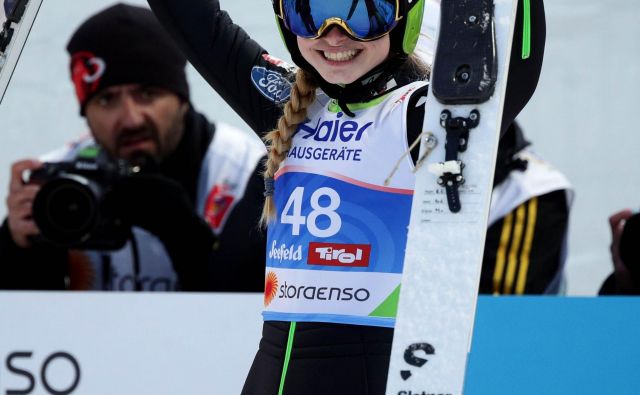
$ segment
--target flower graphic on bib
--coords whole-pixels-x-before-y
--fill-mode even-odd
[[[264,304],[266,308],[272,301],[275,297],[277,292],[278,284],[278,279],[275,273],[271,271],[267,273],[265,283]]]

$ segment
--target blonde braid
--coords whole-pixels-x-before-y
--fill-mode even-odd
[[[279,119],[277,123],[277,128],[267,133],[263,138],[268,150],[268,156],[265,166],[264,174],[265,182],[265,201],[261,219],[261,225],[266,226],[276,215],[275,205],[273,199],[273,179],[291,146],[291,139],[298,125],[304,121],[307,115],[307,108],[315,99],[315,91],[318,85],[314,78],[309,74],[298,68],[295,81],[292,86],[290,99],[284,106],[283,114]]]

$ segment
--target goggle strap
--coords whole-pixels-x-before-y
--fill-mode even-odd
[[[404,53],[410,54],[415,50],[420,32],[421,27],[424,14],[424,8],[420,3],[424,3],[424,0],[417,0],[414,6],[409,10],[407,14],[405,30],[403,36],[403,40],[402,44]]]

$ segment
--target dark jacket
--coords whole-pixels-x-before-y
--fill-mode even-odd
[[[160,165],[158,170],[161,176],[173,181],[174,189],[164,189],[162,184],[153,183],[145,184],[146,180],[140,179],[135,181],[135,191],[122,192],[124,204],[139,202],[137,207],[130,208],[141,223],[154,222],[151,233],[158,235],[167,250],[182,290],[251,291],[262,291],[265,254],[264,235],[257,225],[262,205],[262,181],[259,165],[255,167],[241,200],[234,206],[220,234],[214,236],[209,227],[196,213],[195,208],[201,165],[208,148],[216,133],[216,127],[197,111],[191,110],[186,115],[184,136],[174,153]],[[45,242],[39,242],[27,249],[20,248],[13,243],[6,220],[0,228],[0,289],[60,290],[78,287],[74,280],[82,271],[83,252],[57,247]],[[176,215],[175,220],[156,220],[159,212],[174,212],[188,215]],[[169,199],[167,194],[175,195],[176,191],[185,194],[185,207],[171,207],[172,204],[182,204],[180,199]],[[96,287],[102,289],[111,289],[110,284]],[[164,206],[160,207],[154,202],[163,202]],[[146,193],[151,195],[137,197]]]

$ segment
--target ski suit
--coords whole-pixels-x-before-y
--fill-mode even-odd
[[[398,159],[398,153],[407,152],[413,110],[408,110],[426,90],[424,82],[408,79],[392,90],[368,103],[348,103],[355,117],[350,118],[341,111],[336,102],[319,91],[316,100],[308,110],[307,121],[299,126],[285,160],[275,178],[275,201],[279,214],[275,223],[269,225],[263,337],[242,394],[384,394],[395,315],[394,300],[402,268],[403,236],[392,232],[408,224],[413,183],[409,177],[414,162],[407,158],[388,186],[382,184]],[[216,0],[191,0],[177,3],[167,0],[149,0],[152,9],[175,38],[190,61],[207,81],[261,138],[274,127],[282,112],[281,105],[289,98],[294,69],[270,55],[233,22]],[[514,48],[503,121],[505,131],[535,91],[542,60],[545,33],[542,1],[534,1],[531,13],[533,56],[525,61],[519,57],[520,48]],[[522,42],[522,18],[520,14],[514,42]],[[394,218],[383,209],[393,205]],[[377,231],[383,231],[387,237],[376,239]],[[388,142],[389,155],[385,154],[383,142]],[[369,213],[364,200],[371,200]],[[380,136],[382,130],[394,137]]]

